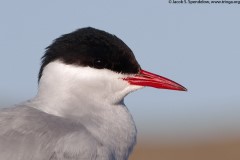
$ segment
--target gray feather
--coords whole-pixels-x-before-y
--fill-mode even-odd
[[[60,117],[54,116],[38,110],[34,108],[25,106],[19,106],[14,108],[0,109],[0,160],[57,160],[98,159],[109,159],[105,157],[101,157],[101,155],[111,155],[107,149],[98,142],[84,126],[78,123],[75,123],[70,120]]]

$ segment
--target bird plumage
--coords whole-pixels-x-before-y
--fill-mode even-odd
[[[0,152],[1,154],[0,159],[3,160],[46,160],[61,160],[70,159],[74,160],[81,159],[98,159],[97,156],[102,156],[97,153],[102,151],[99,149],[101,145],[84,126],[79,123],[75,123],[69,120],[55,116],[47,114],[34,108],[27,106],[22,105],[12,108],[1,110],[0,117],[0,125],[1,129],[0,134]],[[108,153],[105,155],[109,155],[112,153]]]
[[[82,67],[63,64],[60,60],[48,64],[45,68],[39,84],[39,90],[36,97],[14,108],[10,108],[1,110],[0,115],[0,130],[0,148],[6,148],[0,151],[1,160],[5,159],[14,160],[18,159],[23,160],[32,159],[36,160],[45,159],[63,160],[68,159],[73,160],[77,159],[108,160],[117,159],[122,160],[127,159],[133,148],[136,142],[136,128],[131,115],[123,102],[123,98],[129,93],[142,87],[136,86],[131,86],[119,78],[127,76],[125,75],[104,69],[100,71],[89,67]]]

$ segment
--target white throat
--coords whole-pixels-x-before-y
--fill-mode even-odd
[[[128,155],[136,141],[136,127],[131,115],[123,102],[124,97],[129,93],[143,87],[130,85],[121,78],[128,76],[105,69],[96,69],[88,67],[84,67],[64,64],[60,61],[56,61],[48,64],[45,68],[39,83],[39,90],[37,95],[31,103],[32,106],[49,114],[71,119],[84,125],[96,138],[101,139],[105,143],[113,147],[118,148],[119,154],[125,151]]]

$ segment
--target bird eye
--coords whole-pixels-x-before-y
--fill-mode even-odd
[[[107,67],[105,66],[107,65],[105,61],[101,59],[95,59],[93,64],[95,68],[100,69]]]

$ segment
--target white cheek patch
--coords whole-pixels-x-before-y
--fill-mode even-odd
[[[59,92],[55,94],[65,94],[69,93],[69,91],[73,92],[77,94],[84,94],[84,97],[88,96],[92,96],[94,95],[99,98],[104,97],[108,97],[112,98],[116,100],[122,99],[129,93],[138,89],[142,88],[141,86],[137,86],[131,85],[123,79],[132,75],[128,75],[114,72],[110,70],[106,69],[97,69],[89,67],[83,67],[75,65],[67,65],[59,61],[55,61],[48,64],[45,68],[43,72],[42,78],[40,79],[39,88],[39,92],[45,91],[52,92]],[[60,93],[64,91],[66,93]]]

